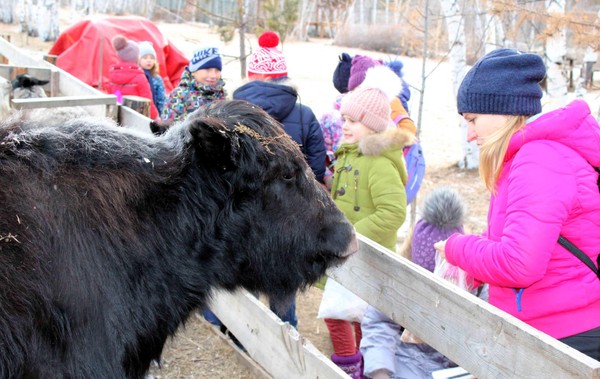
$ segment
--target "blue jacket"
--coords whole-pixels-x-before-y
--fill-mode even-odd
[[[297,102],[298,96],[297,90],[284,80],[268,81],[255,80],[247,83],[237,89],[233,94],[233,99],[244,100],[259,106],[282,124],[286,132],[300,147],[317,180],[322,183],[325,174],[326,154],[323,135],[318,121],[312,110],[307,106]]]
[[[158,111],[161,116],[164,105],[166,99],[164,83],[162,77],[158,76],[152,76],[149,70],[144,69],[144,73],[150,84],[151,89],[154,103]]]

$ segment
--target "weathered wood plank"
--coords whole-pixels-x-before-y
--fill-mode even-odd
[[[149,134],[152,134],[150,127],[150,123],[151,119],[145,116],[140,114],[132,109],[131,108],[119,105],[117,110],[118,114],[117,119],[119,124],[124,127],[137,130],[138,131]]]
[[[349,378],[344,372],[323,355],[307,340],[302,337],[295,328],[282,321],[257,299],[246,291],[241,291],[230,293],[222,291],[217,293],[210,307],[211,309],[244,346],[248,354],[275,378],[297,379],[314,378]]]
[[[230,346],[237,353],[236,357],[241,364],[245,366],[250,373],[251,373],[253,378],[260,379],[273,379],[273,377],[268,373],[255,361],[249,356],[239,347],[234,343],[232,339],[225,335],[221,332],[219,327],[211,324],[202,317],[203,316],[198,315],[197,317],[201,318],[203,322],[207,324],[212,332],[222,341]]]
[[[151,116],[150,115],[150,104],[151,100],[143,97],[131,95],[124,95],[122,105],[128,107],[141,114],[147,117]]]
[[[116,95],[109,95],[101,94],[103,95],[81,96],[55,97],[38,98],[16,99],[12,99],[11,102],[14,109],[19,109],[47,108],[80,106],[101,105],[116,105]]]
[[[476,297],[441,279],[417,265],[397,255],[360,235],[361,248],[345,264],[328,272],[330,276],[383,312],[480,379],[493,378],[577,378],[600,379],[600,363],[565,345]]]

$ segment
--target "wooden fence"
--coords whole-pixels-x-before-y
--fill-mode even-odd
[[[600,363],[550,337],[465,291],[435,276],[430,272],[359,235],[361,248],[344,265],[329,271],[328,275],[408,329],[479,379],[518,378],[565,378],[600,379]],[[347,378],[294,329],[283,323],[265,306],[248,293],[241,291],[234,294],[218,293],[211,308],[246,348],[250,356],[275,378]]]
[[[0,75],[9,79],[11,75],[28,72],[32,74],[41,74],[44,78],[47,74],[52,79],[51,83],[52,87],[51,94],[55,94],[57,98],[13,100],[14,107],[33,108],[81,105],[89,113],[94,116],[115,118],[120,125],[147,133],[151,133],[149,126],[150,119],[124,106],[117,105],[115,96],[106,94],[86,84],[67,72],[42,59],[38,59],[24,52],[0,36],[0,60],[10,63],[0,68]]]

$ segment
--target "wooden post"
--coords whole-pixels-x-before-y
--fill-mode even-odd
[[[44,60],[54,65],[56,65],[56,62],[58,57],[57,55],[45,54],[44,53],[43,58]]]
[[[123,106],[126,106],[147,117],[151,116],[150,115],[150,99],[145,98],[137,96],[129,95],[125,95],[127,96],[123,96]]]
[[[98,82],[97,86],[98,90],[102,90],[103,69],[103,59],[104,51],[103,53],[104,47],[104,37],[101,37],[100,41],[99,60]]]
[[[567,62],[568,78],[568,91],[573,91],[575,86],[574,87],[573,73],[573,69],[574,59],[570,57],[565,58]]]
[[[4,55],[0,53],[0,64],[8,64],[9,62],[8,58],[4,56]],[[9,42],[11,41],[11,36],[8,34],[0,34],[0,38],[2,38]]]

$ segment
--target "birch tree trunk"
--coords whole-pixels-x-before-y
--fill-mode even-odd
[[[0,20],[1,22],[9,24],[13,23],[14,14],[15,10],[15,1],[13,0],[0,0]]]
[[[296,26],[291,34],[295,35],[299,40],[304,41],[308,40],[307,33],[307,25],[310,21],[316,5],[316,1],[310,0],[302,0],[301,5],[300,16],[298,22]]]
[[[245,42],[245,35],[247,18],[248,0],[238,0],[239,19],[240,17],[239,26],[240,52],[240,60],[241,78],[244,79],[246,78],[246,70],[247,64]]]
[[[359,22],[362,26],[363,25],[365,24],[364,9],[364,0],[358,0],[359,4]]]
[[[373,0],[372,5],[371,24],[372,25],[376,25],[377,23],[377,6],[378,0]]]
[[[60,33],[58,9],[59,5],[56,0],[38,0],[38,32],[39,38],[43,41],[55,41]]]
[[[389,4],[389,0],[385,0],[385,24],[388,25],[389,25],[389,9],[390,5]]]
[[[490,2],[490,7],[486,13],[485,43],[485,52],[486,54],[500,47],[505,47],[504,42],[505,38],[504,29],[502,24],[498,15],[493,12],[493,6]]]
[[[440,0],[442,9],[446,22],[448,32],[449,46],[449,60],[451,67],[451,78],[455,96],[456,96],[459,86],[468,70],[466,64],[466,52],[464,22],[461,10],[459,0]],[[479,152],[476,143],[467,141],[467,126],[462,117],[459,122],[459,128],[461,132],[461,138],[463,150],[463,156],[459,163],[460,168],[472,169],[478,167],[479,159]]]
[[[350,6],[348,7],[347,12],[347,17],[346,24],[350,25],[354,24],[356,19],[355,10],[355,3],[357,2],[352,2]]]
[[[564,60],[566,53],[566,34],[563,26],[560,24],[546,40],[546,49],[545,54],[547,58],[547,92],[551,102],[553,103],[553,107],[559,107],[565,105],[567,94],[567,80],[562,69],[564,66]],[[566,0],[546,0],[547,11],[551,17],[562,18],[565,14]]]

